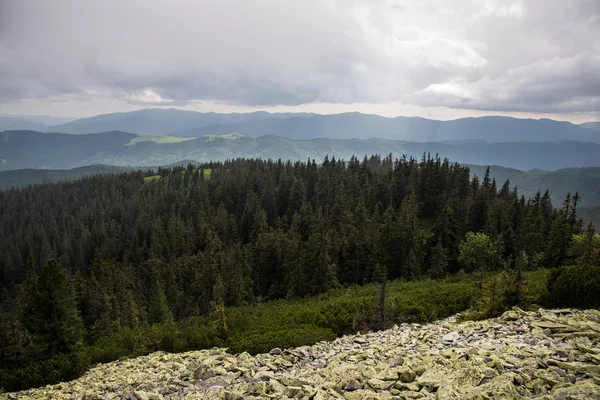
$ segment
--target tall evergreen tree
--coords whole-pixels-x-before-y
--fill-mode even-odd
[[[33,347],[36,353],[43,357],[47,357],[57,353],[67,353],[73,350],[77,344],[83,337],[82,321],[77,310],[77,303],[75,289],[65,269],[56,260],[51,260],[41,268],[38,276],[34,276],[26,283],[25,296],[25,304],[23,316],[23,324],[33,338]]]
[[[149,301],[148,319],[151,324],[168,322],[172,321],[172,315],[168,305],[167,299],[165,294],[160,284],[157,280],[152,291]]]

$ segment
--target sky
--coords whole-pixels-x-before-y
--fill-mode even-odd
[[[330,113],[354,111],[391,116],[400,115],[444,119],[486,115],[503,115],[532,118],[550,118],[580,122],[600,120],[600,0],[179,0],[0,0],[0,114],[48,115],[58,117],[78,117],[156,107],[223,112],[265,111]]]

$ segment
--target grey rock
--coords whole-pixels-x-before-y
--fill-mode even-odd
[[[460,335],[456,332],[451,332],[443,336],[442,340],[446,342],[452,342],[456,341],[460,339]]]
[[[344,390],[349,391],[353,391],[358,390],[363,388],[363,385],[361,384],[357,381],[353,379],[352,379],[344,386]]]
[[[156,353],[134,359],[126,359],[97,366],[75,381],[9,395],[5,398],[46,399],[129,399],[133,400],[216,399],[232,400],[265,398],[350,399],[432,398],[457,399],[528,398],[536,396],[546,399],[574,399],[593,398],[600,390],[600,312],[596,310],[540,310],[536,313],[514,309],[497,319],[457,323],[456,316],[426,325],[402,324],[386,331],[339,338],[332,342],[323,342],[294,349],[273,349],[268,353],[255,356],[244,353],[234,356],[219,348],[178,354]]]

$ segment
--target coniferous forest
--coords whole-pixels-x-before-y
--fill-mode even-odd
[[[378,327],[366,316],[360,324],[356,299],[327,305],[322,318],[311,320],[309,307],[295,309],[297,320],[284,321],[266,313],[256,318],[282,325],[280,332],[265,339],[260,330],[240,336],[250,312],[262,303],[275,304],[268,311],[308,297],[321,296],[353,286],[375,283],[385,289],[385,281],[405,282],[430,279],[445,296],[446,315],[469,308],[484,276],[505,271],[506,303],[497,307],[516,305],[524,298],[520,285],[524,273],[542,268],[551,269],[541,301],[556,305],[597,306],[600,239],[592,227],[583,227],[576,213],[579,195],[568,196],[560,209],[553,208],[548,192],[525,200],[509,182],[496,182],[487,175],[470,179],[469,168],[425,155],[420,159],[371,156],[361,159],[293,162],[238,159],[224,162],[86,178],[71,182],[38,185],[0,192],[0,387],[10,390],[71,378],[83,372],[92,363],[159,349],[178,351],[224,344],[237,351],[260,351],[260,340],[287,340],[292,344],[332,337],[357,329]],[[426,320],[416,305],[395,320]],[[582,276],[587,276],[586,290],[573,290]],[[139,347],[140,337],[158,339]]]

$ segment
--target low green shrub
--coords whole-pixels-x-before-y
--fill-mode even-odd
[[[553,270],[550,276],[548,284],[548,295],[549,303],[553,306],[567,306],[587,308],[596,308],[600,307],[600,265],[588,264],[580,264],[571,266],[561,267]]]
[[[305,345],[310,345],[323,340],[333,340],[337,336],[329,329],[323,328],[313,325],[301,325],[295,328],[267,331],[259,331],[247,332],[228,339],[227,346],[229,351],[233,353],[239,353],[245,351],[253,355],[267,352],[274,348],[284,348],[295,347]]]
[[[38,361],[30,363],[23,367],[6,370],[0,370],[0,387],[7,391],[16,391],[48,384],[52,384],[77,378],[89,368],[90,362],[89,355],[84,351],[79,351],[69,354],[58,354],[46,360]]]
[[[473,306],[467,311],[461,315],[461,318],[467,320],[476,320],[497,317],[514,306],[518,306],[525,309],[529,309],[533,306],[547,305],[547,286],[549,274],[549,270],[543,269],[520,273],[517,271],[509,269],[496,274],[485,276],[483,287],[477,293]]]

